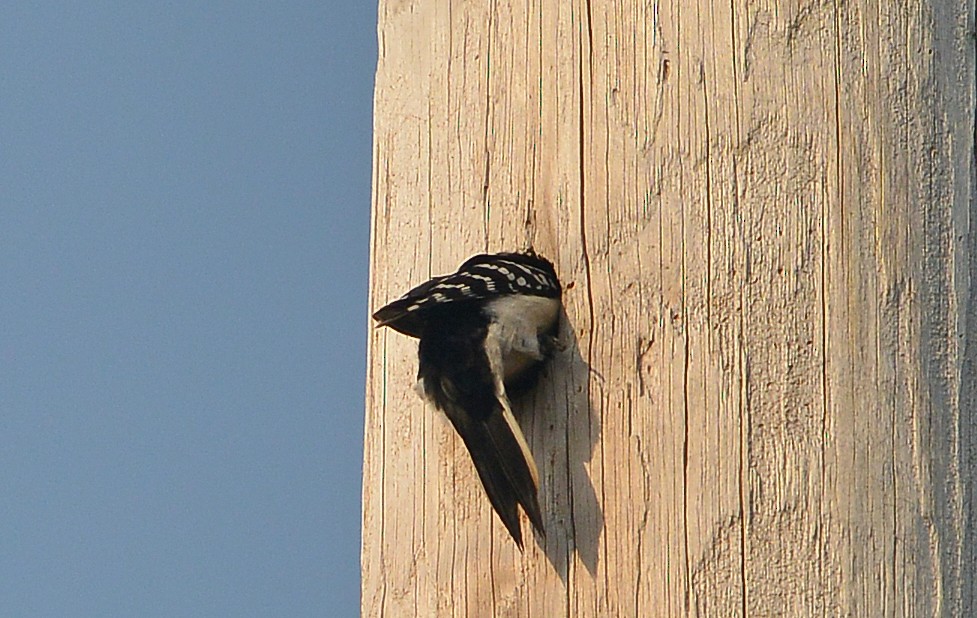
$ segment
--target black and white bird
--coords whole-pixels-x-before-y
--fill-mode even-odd
[[[518,511],[520,505],[536,530],[543,535],[544,527],[538,500],[539,477],[536,463],[510,406],[509,395],[532,387],[544,362],[554,349],[562,289],[552,263],[530,249],[522,253],[479,254],[464,262],[456,273],[433,278],[375,312],[373,317],[379,324],[419,339],[418,392],[446,415],[466,445],[491,504],[519,548],[523,547]]]

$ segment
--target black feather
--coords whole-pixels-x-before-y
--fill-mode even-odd
[[[444,317],[437,330],[425,333],[420,342],[418,376],[429,399],[444,412],[462,439],[471,456],[477,472],[490,501],[512,537],[521,549],[523,544],[517,506],[522,506],[534,527],[542,534],[544,528],[533,474],[517,439],[505,419],[482,343],[487,331],[487,319],[477,314],[452,314]]]
[[[380,326],[389,326],[402,333],[417,338],[421,338],[425,322],[432,320],[432,313],[442,312],[447,306],[452,306],[451,311],[458,311],[458,303],[474,304],[479,301],[505,294],[516,293],[558,298],[563,291],[551,262],[530,250],[525,253],[480,254],[471,258],[461,265],[455,273],[436,277],[410,290],[402,297],[386,305],[372,315]],[[500,276],[498,270],[499,266],[512,269],[512,277]],[[526,283],[520,285],[520,278]]]
[[[497,298],[516,295],[560,299],[562,289],[552,263],[530,251],[523,253],[482,254],[469,258],[455,273],[436,277],[412,289],[403,296],[378,310],[373,316],[380,326],[386,325],[406,335],[420,339],[418,378],[427,398],[445,413],[470,453],[478,475],[494,509],[519,547],[523,546],[518,507],[525,511],[533,526],[541,535],[545,532],[539,503],[535,461],[509,408],[506,392],[521,392],[531,387],[539,373],[540,362],[526,362],[526,355],[510,366],[503,350],[502,358],[488,359],[486,341]],[[543,356],[549,356],[556,327],[555,321],[549,331],[539,333]],[[493,364],[503,364],[501,376],[510,376],[506,384],[497,383],[492,373]],[[498,331],[493,324],[493,354],[499,354]]]

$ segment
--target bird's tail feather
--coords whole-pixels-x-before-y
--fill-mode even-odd
[[[520,428],[508,407],[508,402],[499,401],[499,410],[483,419],[474,418],[452,405],[445,406],[445,412],[467,447],[489,500],[517,545],[522,549],[523,543],[517,506],[521,506],[538,532],[543,535],[544,529],[538,498],[538,474],[537,467]]]

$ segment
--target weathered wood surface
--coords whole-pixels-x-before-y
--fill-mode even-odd
[[[568,290],[561,339],[568,345],[546,372],[537,393],[516,406],[540,466],[546,534],[520,554],[491,510],[460,440],[412,391],[417,343],[388,329],[370,330],[366,413],[362,572],[363,616],[977,616],[977,214],[974,161],[974,2],[956,0],[820,2],[586,2],[452,2],[381,0],[376,92],[371,310],[432,275],[452,271],[472,253],[534,246],[553,260]]]

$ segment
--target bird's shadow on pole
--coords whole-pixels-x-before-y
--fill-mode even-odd
[[[570,567],[576,556],[592,577],[596,574],[600,540],[604,522],[603,513],[587,469],[601,430],[600,408],[594,405],[591,391],[601,379],[582,356],[578,342],[564,312],[562,316],[558,350],[544,371],[537,389],[516,402],[515,413],[524,417],[522,423],[531,428],[529,432],[533,450],[541,471],[541,504],[546,532],[545,537],[537,534],[535,540],[565,585]]]

